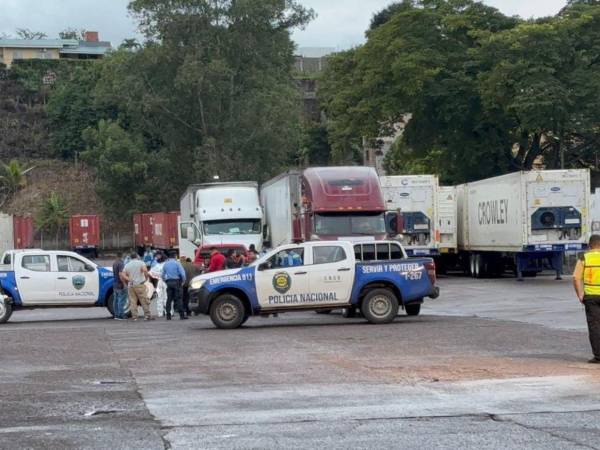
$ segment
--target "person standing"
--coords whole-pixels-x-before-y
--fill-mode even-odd
[[[239,250],[235,250],[231,249],[226,261],[226,268],[229,269],[242,268],[245,264],[245,258],[240,254]]]
[[[127,292],[125,284],[122,279],[124,266],[123,256],[122,252],[118,252],[112,266],[113,270],[113,292],[114,296],[113,309],[114,318],[117,320],[126,320],[126,314]]]
[[[576,265],[573,277],[574,287],[578,298],[585,308],[589,334],[589,338],[594,357],[587,362],[600,365],[600,235],[592,235],[589,241],[589,250],[585,254],[581,255]]]
[[[246,263],[249,264],[253,263],[259,257],[259,253],[258,253],[254,244],[251,244],[248,251],[246,259]]]
[[[171,320],[172,306],[174,303],[175,310],[179,312],[180,318],[182,320],[188,319],[188,318],[182,304],[182,291],[183,285],[186,281],[186,274],[184,269],[180,262],[176,260],[176,252],[171,252],[168,259],[165,263],[162,270],[162,278],[167,285],[167,293],[166,316],[167,320]]]
[[[154,258],[154,254],[150,246],[147,246],[143,255],[143,261],[146,265],[149,269]]]
[[[128,284],[128,294],[131,314],[134,321],[138,319],[138,306],[141,305],[144,312],[144,320],[154,320],[150,313],[149,300],[145,284],[148,279],[148,270],[145,263],[139,259],[138,253],[132,253],[130,262],[126,264],[122,272],[123,280]]]
[[[186,280],[183,285],[183,308],[188,317],[192,314],[189,308],[189,284],[194,277],[200,274],[200,270],[197,266],[193,264],[191,258],[186,258],[182,257],[180,260],[185,272],[186,276]]]
[[[212,247],[210,250],[211,253],[209,265],[207,273],[220,271],[224,269],[226,261],[226,259],[224,255],[218,251],[216,247]]]

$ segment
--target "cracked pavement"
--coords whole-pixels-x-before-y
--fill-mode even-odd
[[[130,323],[108,320],[103,310],[48,310],[17,312],[12,322],[0,328],[3,345],[0,368],[0,448],[159,448],[353,448],[578,449],[600,448],[600,367],[585,364],[589,354],[584,315],[570,293],[570,281],[556,282],[546,277],[524,285],[509,279],[477,281],[455,278],[441,280],[442,299],[428,303],[421,317],[400,316],[392,325],[372,326],[359,319],[343,319],[338,313],[326,316],[309,313],[283,315],[276,319],[252,318],[244,329],[227,331],[214,329],[208,318]]]

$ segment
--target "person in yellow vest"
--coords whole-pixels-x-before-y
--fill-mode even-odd
[[[589,241],[589,250],[578,259],[573,276],[573,282],[579,301],[584,305],[588,324],[589,337],[594,357],[588,363],[600,364],[600,235],[592,235]]]

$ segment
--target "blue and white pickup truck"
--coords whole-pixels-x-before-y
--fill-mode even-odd
[[[112,315],[112,297],[113,275],[111,268],[101,267],[74,252],[62,251],[27,250],[23,251],[10,251],[4,254],[0,263],[0,324],[8,321],[14,310],[51,307],[106,307]]]
[[[429,258],[408,259],[405,252],[397,242],[354,243],[343,241],[319,241],[287,245],[276,248],[248,267],[206,274],[194,278],[190,284],[190,305],[196,312],[209,315],[218,328],[238,328],[252,315],[266,316],[284,312],[312,310],[326,312],[336,309],[344,309],[351,317],[359,310],[370,323],[388,323],[394,320],[401,306],[410,315],[419,315],[421,303],[425,297],[437,298],[439,290],[435,285],[436,278],[434,261]]]

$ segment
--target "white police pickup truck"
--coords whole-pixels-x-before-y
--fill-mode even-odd
[[[437,298],[439,290],[435,285],[435,265],[431,258],[406,259],[406,254],[397,242],[354,243],[342,241],[319,241],[285,245],[273,250],[248,267],[201,275],[193,279],[190,284],[190,305],[197,313],[208,314],[217,328],[239,328],[252,314],[265,316],[278,313],[304,310],[327,311],[338,309],[361,312],[370,323],[388,323],[394,320],[401,305],[410,316],[419,314],[421,304],[425,297]]]
[[[25,250],[21,251],[10,251],[4,254],[0,262],[0,324],[9,320],[14,310],[35,308],[56,307],[106,307],[112,315],[112,297],[113,275],[111,268],[101,267],[89,260],[73,252],[61,251]]]

